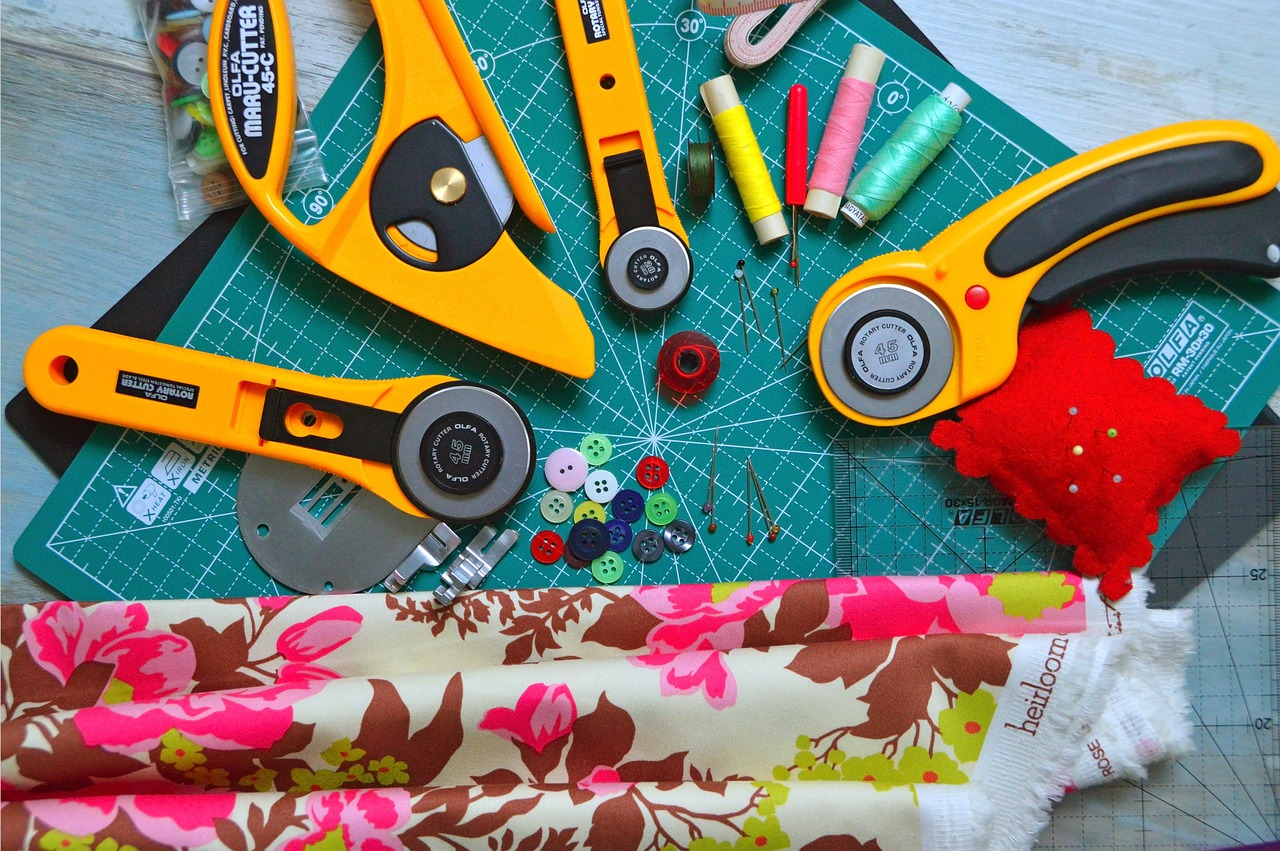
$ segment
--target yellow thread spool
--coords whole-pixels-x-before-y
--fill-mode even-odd
[[[730,174],[737,186],[749,219],[754,227],[758,241],[763,245],[780,239],[789,233],[788,225],[782,214],[782,205],[775,190],[745,109],[738,96],[735,85],[728,74],[704,83],[699,89],[724,148]]]

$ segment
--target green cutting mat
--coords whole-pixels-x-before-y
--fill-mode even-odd
[[[660,319],[638,320],[609,305],[602,294],[594,203],[557,26],[549,4],[456,3],[462,30],[560,230],[548,236],[521,222],[516,240],[546,274],[577,296],[597,335],[598,372],[584,384],[477,345],[381,301],[317,268],[256,216],[246,214],[167,329],[163,341],[300,370],[356,378],[443,372],[502,388],[518,400],[536,429],[540,458],[597,430],[613,438],[617,453],[607,467],[628,483],[639,457],[654,452],[670,462],[669,491],[701,531],[713,432],[719,430],[717,534],[701,536],[693,551],[646,566],[628,560],[627,584],[830,575],[836,568],[832,479],[843,440],[872,432],[856,428],[827,407],[804,359],[783,371],[769,288],[778,286],[783,332],[788,349],[803,335],[817,298],[834,279],[870,256],[923,244],[957,217],[1071,152],[861,6],[842,1],[810,22],[780,57],[756,72],[734,72],[768,161],[780,185],[786,92],[796,81],[808,85],[815,150],[844,61],[856,41],[872,43],[889,54],[859,160],[864,163],[923,96],[956,80],[974,96],[960,134],[894,212],[871,230],[804,218],[801,232],[804,286],[792,289],[786,243],[757,247],[733,186],[722,184],[707,214],[680,209],[696,256],[693,289],[675,311]],[[19,561],[74,599],[200,597],[281,593],[249,556],[236,530],[234,494],[242,455],[105,426],[98,430],[15,548]],[[1199,275],[1114,289],[1090,302],[1101,325],[1116,337],[1120,350],[1230,414],[1233,424],[1249,423],[1280,379],[1280,296],[1257,284],[1224,285]],[[703,17],[690,2],[634,1],[630,10],[665,171],[677,199],[686,198],[682,156],[687,141],[714,137],[697,95],[697,85],[728,70],[721,48],[726,19]],[[368,149],[379,112],[383,71],[376,32],[365,38],[312,115],[336,194],[354,177]],[[699,404],[679,409],[656,395],[655,355],[669,334],[692,327],[714,338],[724,354],[720,379]],[[520,531],[523,540],[490,577],[493,586],[539,586],[590,581],[561,562],[547,568],[531,560],[526,543],[544,525],[536,506],[545,486],[541,474],[505,522]],[[751,457],[783,533],[775,543],[746,546],[744,464]],[[747,356],[731,270],[745,257],[764,337],[752,328]],[[291,200],[300,215],[331,200],[321,192]],[[433,577],[419,577],[416,587],[433,587]]]

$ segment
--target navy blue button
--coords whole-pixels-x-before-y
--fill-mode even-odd
[[[583,518],[571,527],[567,541],[567,545],[574,555],[581,559],[589,561],[599,557],[608,551],[610,536],[602,522],[589,518]]]
[[[614,517],[627,523],[634,522],[644,515],[645,498],[638,492],[632,489],[621,489],[616,494],[610,504]]]
[[[605,523],[605,528],[609,537],[608,550],[619,553],[624,552],[630,545],[633,535],[630,525],[625,521],[616,518]]]

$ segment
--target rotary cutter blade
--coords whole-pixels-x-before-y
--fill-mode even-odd
[[[353,481],[408,513],[461,523],[481,520],[505,512],[528,487],[536,456],[533,431],[520,409],[499,391],[439,375],[386,380],[325,378],[90,329],[65,326],[44,333],[31,345],[24,362],[25,383],[38,403],[57,412],[303,464]]]
[[[658,313],[673,306],[686,294],[692,278],[692,258],[686,233],[676,213],[666,182],[649,111],[631,25],[624,0],[556,0],[556,7],[586,145],[599,212],[602,262],[606,282],[615,301],[635,313]]]
[[[1132,275],[1190,270],[1233,272],[1269,278],[1280,276],[1280,148],[1261,129],[1238,122],[1198,120],[1146,132],[1071,158],[1017,185],[957,222],[918,251],[899,252],[872,259],[839,279],[819,300],[810,327],[809,352],[820,388],[835,408],[852,419],[871,425],[898,425],[943,412],[998,387],[1014,368],[1018,328],[1029,307],[1067,301],[1093,287]]]
[[[220,0],[215,9],[210,40],[209,83],[216,127],[231,165],[251,200],[276,229],[317,263],[371,293],[471,338],[576,377],[589,378],[594,372],[594,338],[575,299],[544,276],[518,249],[505,227],[516,203],[544,231],[555,228],[443,0],[373,0],[383,45],[386,83],[380,123],[361,170],[337,202],[320,193],[302,221],[284,203],[283,192],[294,136],[295,66],[283,0]]]

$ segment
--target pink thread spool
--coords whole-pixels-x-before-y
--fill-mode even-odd
[[[807,212],[826,219],[834,219],[839,210],[844,192],[852,173],[854,163],[885,56],[881,50],[859,43],[853,48],[838,88],[818,151],[804,207]]]

